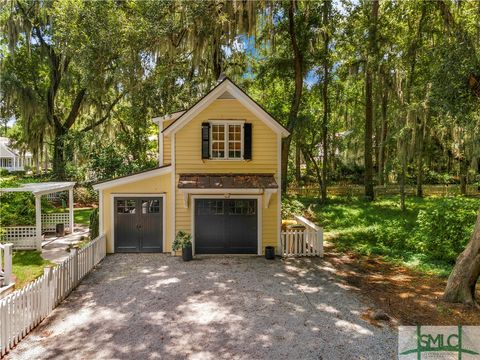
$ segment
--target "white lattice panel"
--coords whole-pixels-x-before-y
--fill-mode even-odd
[[[66,213],[52,213],[42,214],[42,232],[55,232],[56,230],[56,224],[61,224],[62,222],[65,226],[65,229],[69,228],[69,231],[71,231],[69,221],[69,214],[68,212]]]
[[[16,227],[7,227],[3,228],[4,232],[1,237],[3,242],[13,243],[15,249],[36,249],[36,228],[33,226],[18,226]]]

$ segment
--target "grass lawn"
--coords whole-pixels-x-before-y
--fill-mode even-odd
[[[94,208],[77,208],[75,209],[74,210],[74,220],[75,224],[80,224],[88,227],[89,225],[90,219],[90,215],[93,209]]]
[[[23,251],[14,251],[12,259],[13,273],[16,276],[15,287],[17,289],[21,288],[38,277],[44,273],[44,267],[55,265],[51,262],[42,258],[40,252],[32,250],[27,250]]]
[[[429,197],[423,198],[411,197],[407,198],[407,210],[404,212],[399,208],[399,196],[384,196],[373,202],[367,202],[360,198],[334,197],[325,204],[320,204],[315,198],[299,198],[305,207],[307,214],[324,228],[326,240],[332,242],[337,249],[343,251],[352,251],[361,255],[379,255],[388,262],[407,266],[419,271],[442,276],[447,276],[451,270],[456,258],[468,241],[476,219],[476,213],[480,207],[480,199],[461,197]]]

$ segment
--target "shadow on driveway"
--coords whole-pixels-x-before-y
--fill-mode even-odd
[[[367,307],[358,300],[355,294],[338,281],[331,266],[321,259],[296,259],[269,261],[259,257],[209,257],[189,262],[163,254],[117,254],[108,256],[52,314],[8,355],[9,359],[57,358],[82,359],[152,359],[156,358],[203,359],[391,359],[396,356],[396,332],[387,327],[377,328],[361,319],[360,315]]]

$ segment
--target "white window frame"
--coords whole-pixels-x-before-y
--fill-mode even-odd
[[[241,120],[210,120],[210,159],[218,161],[226,160],[233,161],[244,161],[244,126],[245,121]],[[229,152],[229,125],[240,125],[241,134],[240,143],[241,156],[237,158],[232,158],[228,156]],[[220,140],[213,140],[213,125],[224,125],[224,145],[225,157],[213,157],[213,142],[220,142]]]

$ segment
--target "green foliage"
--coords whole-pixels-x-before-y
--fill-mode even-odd
[[[93,239],[97,238],[99,235],[99,213],[98,208],[96,208],[90,213],[89,222],[90,238]]]
[[[282,219],[289,219],[293,218],[293,215],[300,215],[304,213],[305,211],[305,205],[294,196],[283,196],[282,199]]]
[[[93,209],[91,208],[75,208],[74,211],[74,221],[75,225],[80,224],[80,225],[89,226],[90,222],[90,215]]]
[[[480,204],[466,201],[461,198],[446,198],[440,200],[433,206],[428,209],[419,211],[416,222],[415,233],[413,237],[414,242],[408,245],[414,249],[421,253],[428,254],[434,259],[443,260],[453,264],[459,254],[464,248],[469,239],[472,231],[472,227],[475,222],[476,214],[479,209]]]
[[[192,238],[191,234],[186,232],[182,230],[181,230],[177,232],[175,239],[172,245],[172,250],[175,251],[185,248],[191,248],[192,246]]]
[[[5,193],[0,196],[0,226],[7,226],[35,225],[35,201],[33,196],[29,193]]]
[[[442,198],[435,197],[423,198],[412,198],[407,200],[407,211],[402,211],[398,205],[398,196],[385,196],[372,203],[366,202],[356,198],[334,198],[326,204],[318,204],[314,207],[317,223],[323,227],[337,247],[342,250],[351,250],[361,254],[368,255],[374,254],[383,256],[390,261],[403,263],[421,270],[430,271],[443,275],[448,275],[458,255],[468,242],[475,223],[476,213],[480,207],[480,199],[462,197]],[[304,203],[313,199],[302,199]]]
[[[98,199],[98,195],[91,185],[87,185],[83,186],[78,186],[74,188],[74,201],[81,206],[90,206],[95,203]]]

